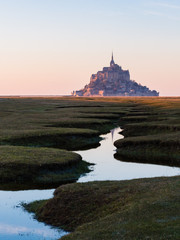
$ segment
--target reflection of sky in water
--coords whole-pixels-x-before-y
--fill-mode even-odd
[[[29,202],[42,199],[47,199],[52,197],[53,190],[30,190],[26,191],[0,191],[0,240],[53,240],[58,239],[67,233],[62,230],[58,230],[37,221],[33,219],[33,215],[23,210],[19,205],[22,202]],[[118,139],[122,138],[123,136],[117,133],[121,130],[118,128],[106,135],[102,135],[106,139],[101,141],[101,146],[95,149],[77,152],[83,157],[83,159],[91,163],[95,163],[97,165],[92,166],[93,171],[79,179],[79,182],[84,182],[98,180],[118,180],[138,178],[162,176],[171,176],[180,174],[180,169],[171,167],[162,166],[147,164],[141,164],[121,162],[121,161],[114,159],[115,147],[113,146],[113,142]]]
[[[22,207],[18,206],[22,202],[29,202],[36,200],[45,199],[52,197],[53,190],[30,190],[28,191],[0,191],[0,239],[5,240],[52,240],[57,239],[64,235],[66,232],[58,230],[39,222],[34,219],[32,214],[22,210]]]
[[[170,167],[158,165],[148,164],[143,164],[123,162],[115,159],[113,157],[116,148],[114,147],[113,142],[124,137],[117,133],[121,132],[119,127],[112,132],[106,135],[101,135],[106,139],[101,141],[101,146],[95,149],[88,150],[84,151],[77,151],[82,156],[84,160],[91,163],[95,163],[97,165],[92,166],[93,171],[82,177],[77,182],[82,182],[100,180],[123,180],[137,178],[157,177],[160,176],[172,176],[180,174],[180,168]]]
[[[28,238],[30,237],[34,239],[41,239],[41,235],[42,236],[44,240],[46,238],[50,239],[54,238],[54,231],[52,231],[52,232],[47,229],[39,228],[39,229],[27,227],[25,227],[14,225],[15,226],[11,225],[1,224],[0,222],[0,233],[3,234],[3,239],[10,239],[10,237],[9,235],[16,235],[16,237],[15,236],[11,236],[14,238],[12,239],[19,239],[20,237],[21,236],[24,240],[27,236]],[[57,237],[59,236],[58,234]]]

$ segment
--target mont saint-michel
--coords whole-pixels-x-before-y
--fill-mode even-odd
[[[159,96],[159,93],[155,90],[151,90],[147,87],[140,84],[139,84],[133,80],[130,80],[130,74],[128,70],[123,70],[117,63],[116,65],[113,58],[113,54],[112,53],[112,58],[110,62],[110,66],[108,67],[104,67],[102,71],[98,71],[97,74],[92,74],[91,78],[90,79],[90,83],[87,85],[82,89],[77,91],[73,91],[72,94],[74,96]]]

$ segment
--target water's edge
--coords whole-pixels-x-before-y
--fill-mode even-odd
[[[14,191],[0,191],[0,237],[4,240],[50,240],[54,240],[64,236],[67,232],[44,224],[39,222],[33,218],[33,215],[25,211],[20,206],[20,202],[29,202],[37,200],[48,199],[52,197],[54,189],[48,190],[36,190]],[[82,151],[77,151],[85,161],[96,164],[90,167],[93,171],[79,178],[78,182],[98,181],[109,180],[124,180],[149,177],[172,176],[178,175],[180,173],[180,169],[178,168],[157,165],[147,164],[141,164],[124,162],[114,159],[115,148],[113,142],[118,139],[122,138],[124,137],[118,133],[122,130],[119,128],[115,128],[109,133],[101,136],[103,139],[99,148]]]

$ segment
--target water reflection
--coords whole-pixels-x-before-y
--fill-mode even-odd
[[[51,238],[55,237],[54,236],[54,231],[53,233],[50,231],[46,229],[40,229],[42,228],[36,229],[28,227],[24,227],[15,225],[16,226],[11,225],[3,224],[5,223],[0,223],[0,233],[3,234],[5,235],[3,236],[11,235],[17,235],[19,240],[19,236],[22,236],[24,240],[25,235],[26,236],[31,236],[31,237],[35,236],[38,237],[39,240],[41,236],[42,236],[44,240],[46,237]],[[9,240],[9,236],[8,237]],[[14,240],[14,236],[13,237]]]
[[[53,190],[30,190],[28,191],[0,191],[0,239],[4,240],[8,239],[9,240],[52,240],[57,239],[66,234],[63,230],[56,229],[39,222],[33,218],[33,215],[25,211],[20,207],[20,203],[23,202],[29,202],[42,199],[47,199],[52,197]]]
[[[113,130],[108,134],[100,136],[104,138],[101,142],[101,146],[98,148],[84,151],[80,151],[76,152],[82,156],[85,161],[96,164],[96,165],[90,167],[94,170],[83,177],[79,178],[78,182],[83,182],[101,180],[123,180],[139,178],[157,177],[162,176],[172,176],[180,174],[180,168],[164,166],[151,164],[146,164],[127,162],[120,161],[115,159],[113,155],[114,155],[116,149],[112,143],[117,140],[124,137],[118,133],[122,131],[119,127]]]
[[[116,133],[116,128],[115,128],[111,130],[110,131],[112,139],[112,143],[113,142],[114,136],[115,131]]]

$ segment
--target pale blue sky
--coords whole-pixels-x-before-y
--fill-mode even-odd
[[[180,91],[180,69],[179,65],[180,59],[180,0],[174,0],[86,0],[0,0],[0,95],[7,94],[69,94],[72,90],[76,90],[82,87],[89,82],[90,75],[102,69],[102,67],[109,65],[112,49],[114,52],[115,61],[122,66],[122,68],[130,70],[131,78],[142,84],[159,91],[161,95],[179,95]]]

